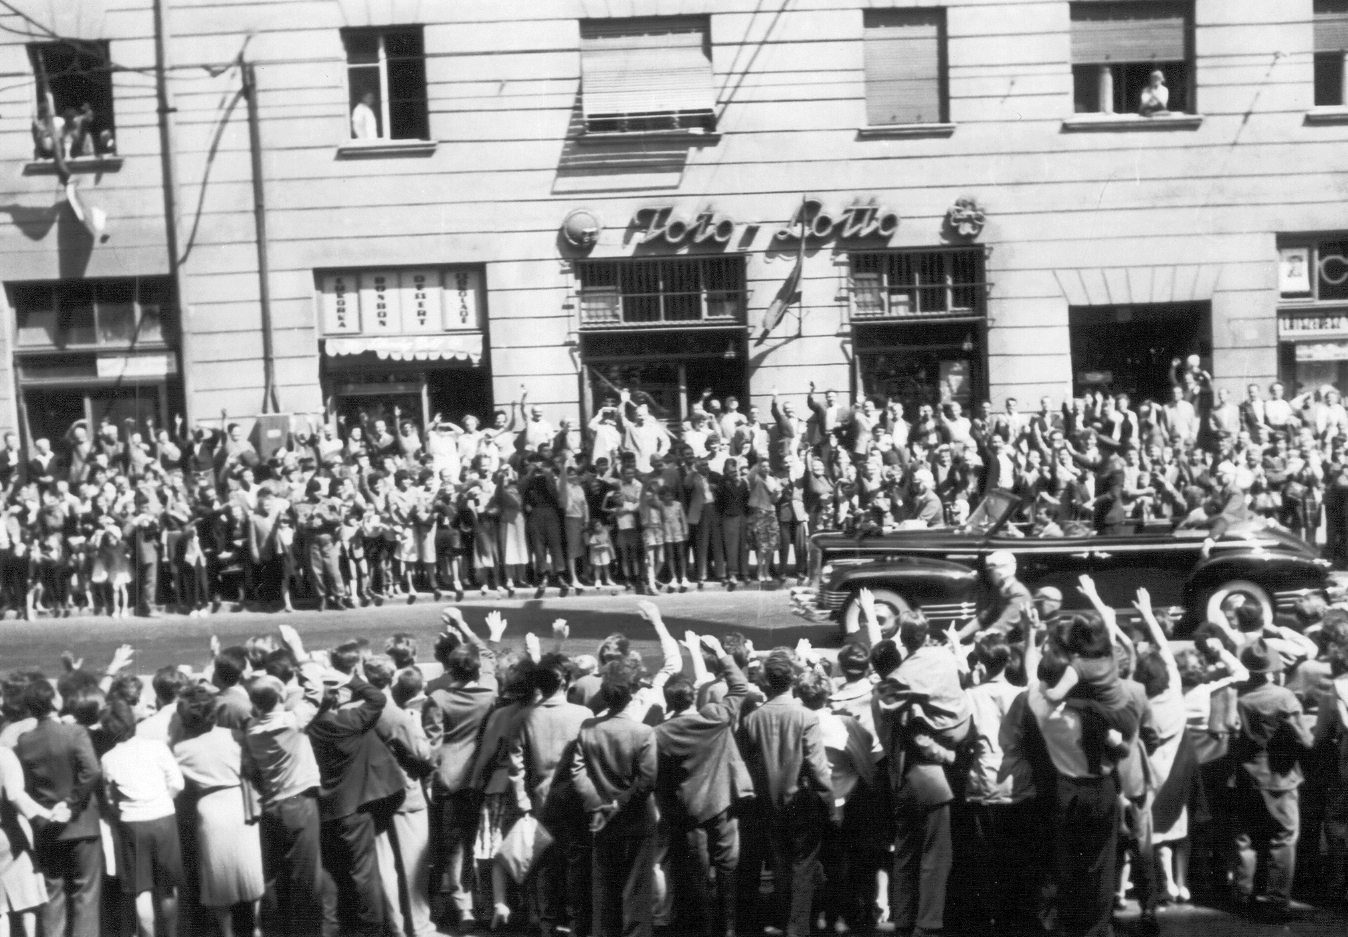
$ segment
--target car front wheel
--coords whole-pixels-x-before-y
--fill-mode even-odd
[[[896,636],[900,616],[904,613],[913,611],[912,606],[898,593],[888,589],[879,588],[871,590],[874,596],[876,615],[879,621],[882,638],[889,639]],[[845,608],[844,623],[848,633],[864,630],[860,602],[854,594]]]
[[[1206,606],[1206,621],[1230,621],[1233,611],[1242,604],[1251,603],[1261,607],[1264,621],[1274,623],[1274,607],[1267,591],[1256,583],[1246,580],[1232,580],[1219,585],[1209,596]]]

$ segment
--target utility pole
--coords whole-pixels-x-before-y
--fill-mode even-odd
[[[247,106],[250,146],[259,285],[260,320],[263,354],[264,375],[263,414],[280,412],[275,381],[270,298],[268,252],[260,127],[257,100],[257,86],[254,64],[241,59],[242,86]]]
[[[180,345],[180,374],[182,384],[185,422],[190,427],[193,421],[193,339],[189,321],[190,307],[182,265],[176,159],[174,115],[175,111],[168,85],[170,33],[165,6],[168,0],[153,0],[155,35],[155,70],[166,246],[169,270],[173,283],[178,310]],[[162,414],[163,425],[171,425],[170,414]]]

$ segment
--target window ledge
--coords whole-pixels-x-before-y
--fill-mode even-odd
[[[575,139],[579,144],[590,145],[617,142],[664,141],[676,143],[717,143],[721,137],[721,132],[690,129],[676,129],[672,130],[588,132],[579,133]]]
[[[1104,114],[1077,114],[1064,120],[1062,130],[1070,132],[1127,132],[1145,130],[1194,130],[1200,127],[1203,121],[1202,115],[1186,114],[1173,112],[1168,114],[1146,117],[1138,115]]]
[[[370,141],[349,141],[337,146],[337,158],[371,158],[401,156],[429,156],[437,150],[437,140],[387,140],[382,139]]]
[[[1320,106],[1306,112],[1304,122],[1308,125],[1325,125],[1348,124],[1348,106]]]
[[[96,173],[118,171],[122,166],[124,158],[114,155],[107,156],[79,157],[65,161],[67,169],[73,173]],[[52,159],[26,161],[23,167],[23,175],[58,175],[57,163]]]
[[[910,138],[947,137],[953,135],[957,125],[953,123],[916,123],[879,126],[870,126],[862,127],[857,130],[858,139]]]

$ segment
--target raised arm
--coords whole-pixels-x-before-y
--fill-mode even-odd
[[[659,608],[652,602],[643,599],[637,603],[638,611],[642,618],[650,622],[656,633],[664,659],[663,666],[652,680],[653,689],[659,690],[674,675],[682,669],[682,659],[679,645],[664,623]]]
[[[1134,604],[1147,628],[1151,642],[1155,645],[1165,665],[1172,687],[1178,688],[1180,684],[1180,675],[1176,658],[1170,646],[1169,641],[1154,614],[1148,589],[1139,588]]]

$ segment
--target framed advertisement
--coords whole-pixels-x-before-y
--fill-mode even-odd
[[[1280,249],[1279,272],[1279,287],[1281,296],[1309,295],[1311,291],[1310,266],[1310,247],[1294,247]]]

